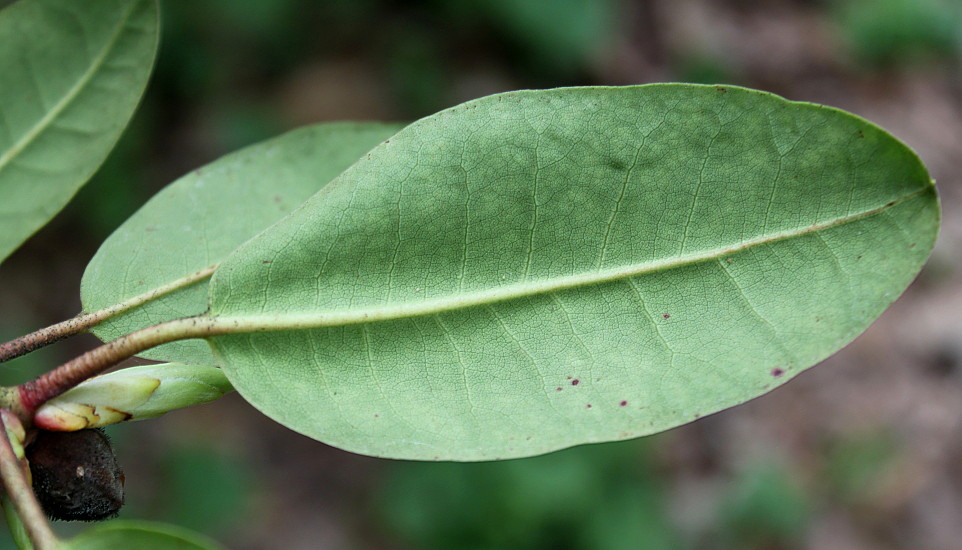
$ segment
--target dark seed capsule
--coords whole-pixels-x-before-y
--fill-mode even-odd
[[[68,521],[97,521],[115,516],[124,503],[124,477],[105,433],[99,429],[88,429],[72,432],[58,432],[40,431],[35,440],[25,449],[33,480],[33,488],[45,512],[53,519]]]

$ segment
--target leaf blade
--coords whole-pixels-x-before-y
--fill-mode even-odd
[[[291,217],[238,250],[216,271],[210,287],[212,315],[225,326],[234,323],[243,334],[210,339],[232,384],[258,409],[298,432],[355,452],[396,458],[478,460],[526,456],[582,443],[627,438],[663,430],[757,396],[839,349],[863,330],[911,282],[931,248],[939,222],[935,189],[914,153],[873,125],[844,112],[732,87],[657,85],[631,88],[570,89],[511,93],[470,102],[410,125],[342,175]]]
[[[373,123],[325,123],[299,129],[228,155],[175,181],[150,200],[105,241],[87,267],[81,285],[81,297],[86,311],[101,310],[159,290],[219,262],[235,248],[287,214],[371,148],[400,129],[402,125]],[[106,341],[161,321],[200,314],[207,309],[207,284],[203,279],[192,284],[171,290],[110,319],[95,327],[92,332]],[[168,344],[140,354],[151,359],[211,365],[214,361],[206,342],[195,340]]]
[[[7,198],[0,220],[0,259],[4,258],[55,215],[102,163],[127,124],[144,91],[156,51],[159,30],[158,9],[155,0],[97,0],[81,7],[65,0],[39,0],[16,3],[0,13],[0,69],[7,83],[0,92],[0,189]]]

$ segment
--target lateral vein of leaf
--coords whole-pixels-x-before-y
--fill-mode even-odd
[[[433,314],[508,300],[533,296],[584,286],[599,284],[718,259],[755,247],[808,235],[880,214],[885,211],[930,190],[928,185],[882,206],[820,223],[751,239],[736,245],[713,249],[669,259],[658,260],[616,269],[571,275],[538,282],[522,284],[415,303],[393,306],[341,311],[268,315],[249,315],[213,314],[206,321],[202,336],[236,333],[319,328],[373,322]]]
[[[132,15],[136,2],[131,2],[124,16],[120,19],[113,35],[100,53],[92,62],[89,68],[67,93],[63,96],[51,110],[38,121],[36,125],[32,128],[10,149],[0,156],[0,173],[4,170],[16,156],[22,152],[42,133],[53,123],[81,92],[99,71],[106,59],[114,48],[128,22]]]
[[[87,314],[96,318],[96,324],[149,302],[155,300],[173,292],[193,285],[210,278],[220,264],[215,264],[156,287],[149,291]]]

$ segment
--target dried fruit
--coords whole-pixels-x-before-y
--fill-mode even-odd
[[[59,432],[39,431],[35,440],[25,449],[33,479],[33,488],[44,510],[51,518],[66,521],[98,521],[115,516],[124,503],[124,476],[105,433],[99,429],[88,429],[72,432]]]

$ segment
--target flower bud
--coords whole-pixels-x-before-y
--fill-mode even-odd
[[[128,368],[89,379],[59,396],[43,404],[35,413],[34,424],[40,428],[52,431],[74,431],[87,428],[99,427],[124,421],[145,419],[160,416],[168,411],[214,400],[233,390],[220,368],[171,363]]]

